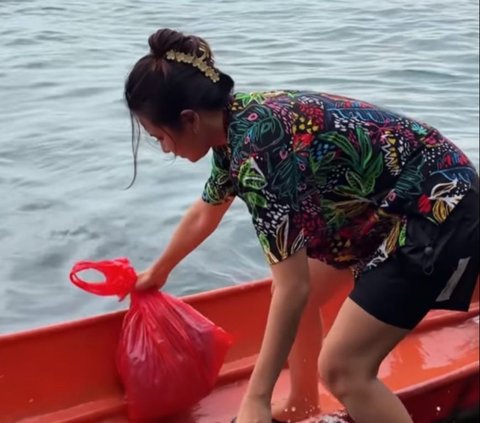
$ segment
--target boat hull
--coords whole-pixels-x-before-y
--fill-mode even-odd
[[[127,422],[122,387],[115,368],[114,358],[124,312],[116,312],[86,319],[0,337],[0,423],[23,422],[50,423]],[[456,412],[478,407],[479,399],[478,326],[479,316],[478,299],[476,295],[469,311],[464,313],[441,311],[433,311],[424,320],[386,359],[380,370],[381,379],[398,394],[417,423],[431,423],[442,420]],[[270,280],[264,280],[186,297],[187,302],[232,334],[236,341],[228,354],[214,392],[185,414],[162,420],[166,423],[228,423],[236,412],[260,347],[267,316],[270,297]],[[325,413],[333,413],[342,409],[341,405],[321,386],[321,404]],[[321,311],[328,330],[343,299],[339,297]],[[288,394],[288,369],[284,369],[275,390],[274,399],[279,401]]]

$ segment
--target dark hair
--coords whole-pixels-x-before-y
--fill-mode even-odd
[[[150,53],[141,58],[134,66],[127,78],[125,85],[125,99],[130,112],[132,127],[132,151],[134,158],[134,176],[129,188],[136,178],[136,165],[140,136],[140,126],[136,116],[141,115],[154,124],[165,125],[176,128],[180,128],[180,114],[184,109],[201,110],[220,110],[228,106],[234,83],[231,77],[215,68],[213,55],[207,42],[199,37],[185,34],[169,29],[161,29],[149,37],[148,42],[150,49]],[[191,64],[178,62],[166,59],[166,53],[171,50],[199,57],[204,55],[206,63],[218,73],[220,79],[215,83],[199,69]]]

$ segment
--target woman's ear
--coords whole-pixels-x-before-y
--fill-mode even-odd
[[[198,113],[191,109],[187,109],[180,112],[180,117],[182,125],[182,128],[186,129],[190,132],[196,135],[200,132],[200,117]]]

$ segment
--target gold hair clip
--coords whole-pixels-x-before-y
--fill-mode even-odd
[[[220,74],[211,66],[206,63],[207,53],[205,49],[201,47],[200,50],[203,54],[199,57],[194,55],[176,51],[174,50],[170,50],[166,53],[165,58],[169,60],[175,61],[179,63],[185,63],[190,64],[200,70],[204,75],[210,79],[215,83],[220,80]]]

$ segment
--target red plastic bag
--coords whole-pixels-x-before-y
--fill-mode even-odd
[[[131,292],[131,306],[124,319],[117,351],[116,365],[125,388],[129,419],[133,421],[152,420],[174,414],[189,408],[212,391],[227,351],[233,341],[229,335],[186,303],[167,294],[156,291],[133,291],[136,277],[132,280],[132,269],[126,258],[111,261],[97,262],[80,262],[73,268],[70,276],[73,283],[85,290],[100,295],[116,295],[123,298],[127,289]],[[88,269],[94,269],[105,274],[107,280],[102,284],[90,284],[81,280],[76,273]]]
[[[191,406],[210,393],[214,386],[221,366],[230,343],[230,337],[223,331],[187,304],[164,293],[148,291],[133,293],[131,307],[125,318],[117,358],[118,369],[126,388],[130,420],[151,419],[174,414]]]

